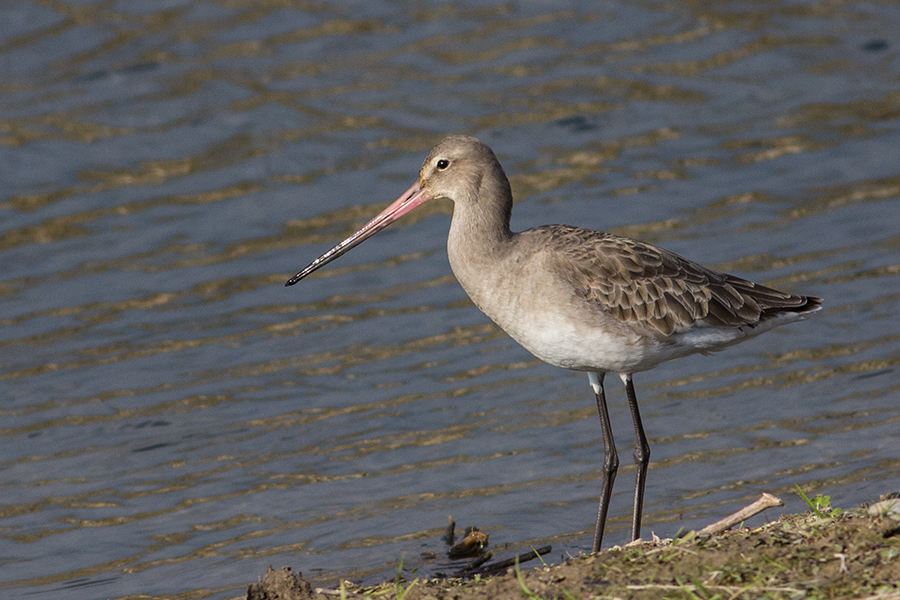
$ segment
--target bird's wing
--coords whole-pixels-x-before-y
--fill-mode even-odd
[[[684,330],[700,322],[710,326],[726,327],[751,326],[768,316],[787,310],[800,311],[809,299],[778,291],[734,276],[717,272],[653,245],[605,233],[566,226],[554,225],[533,229],[528,232],[547,237],[547,247],[554,250],[549,254],[557,273],[572,286],[574,292],[595,306],[621,321],[644,325],[665,335]]]

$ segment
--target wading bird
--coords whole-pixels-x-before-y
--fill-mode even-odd
[[[601,490],[592,551],[600,550],[613,485],[619,465],[604,390],[605,374],[618,373],[625,385],[635,431],[634,458],[636,469],[631,538],[639,539],[645,483],[650,451],[641,420],[631,376],[666,361],[696,353],[706,354],[746,340],[785,323],[800,320],[821,308],[821,298],[786,293],[728,274],[716,272],[656,246],[620,236],[564,225],[545,225],[514,234],[509,228],[513,197],[508,179],[491,148],[473,137],[451,135],[430,151],[413,186],[361,229],[318,258],[285,283],[290,286],[357,245],[429,199],[448,198],[455,202],[447,246],[452,271],[475,305],[528,351],[549,364],[587,373],[598,405],[604,448]]]

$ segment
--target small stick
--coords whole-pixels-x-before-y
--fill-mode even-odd
[[[784,503],[778,498],[768,493],[763,493],[759,499],[742,509],[723,519],[707,526],[700,531],[701,534],[714,534],[722,532],[747,519],[769,508],[777,506],[784,506]]]
[[[497,574],[515,566],[517,562],[522,563],[546,554],[552,551],[552,546],[548,545],[521,554],[515,557],[483,566],[479,568],[472,570],[465,569],[456,574],[456,576],[468,576],[477,574],[488,575],[492,575]]]
[[[470,561],[462,571],[473,571],[481,566],[492,558],[493,556],[492,552],[489,551],[481,556]]]
[[[448,546],[453,546],[455,539],[455,522],[451,515],[448,518],[448,524],[442,537],[442,539],[446,542]]]

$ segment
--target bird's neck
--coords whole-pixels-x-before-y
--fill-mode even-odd
[[[470,201],[456,201],[447,242],[448,254],[452,270],[460,283],[475,303],[484,310],[483,304],[491,291],[513,243],[514,234],[510,230],[511,199],[507,193],[499,195],[482,195]]]
[[[498,189],[496,196],[485,192],[465,201],[458,200],[455,202],[448,240],[448,249],[451,253],[475,262],[480,257],[489,259],[498,255],[511,240],[513,235],[510,229],[510,217],[512,201],[507,192]]]

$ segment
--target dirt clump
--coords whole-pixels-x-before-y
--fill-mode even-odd
[[[310,583],[303,578],[301,573],[294,574],[289,567],[284,567],[276,571],[270,565],[265,575],[256,583],[250,584],[247,591],[246,600],[311,600],[315,597]]]

